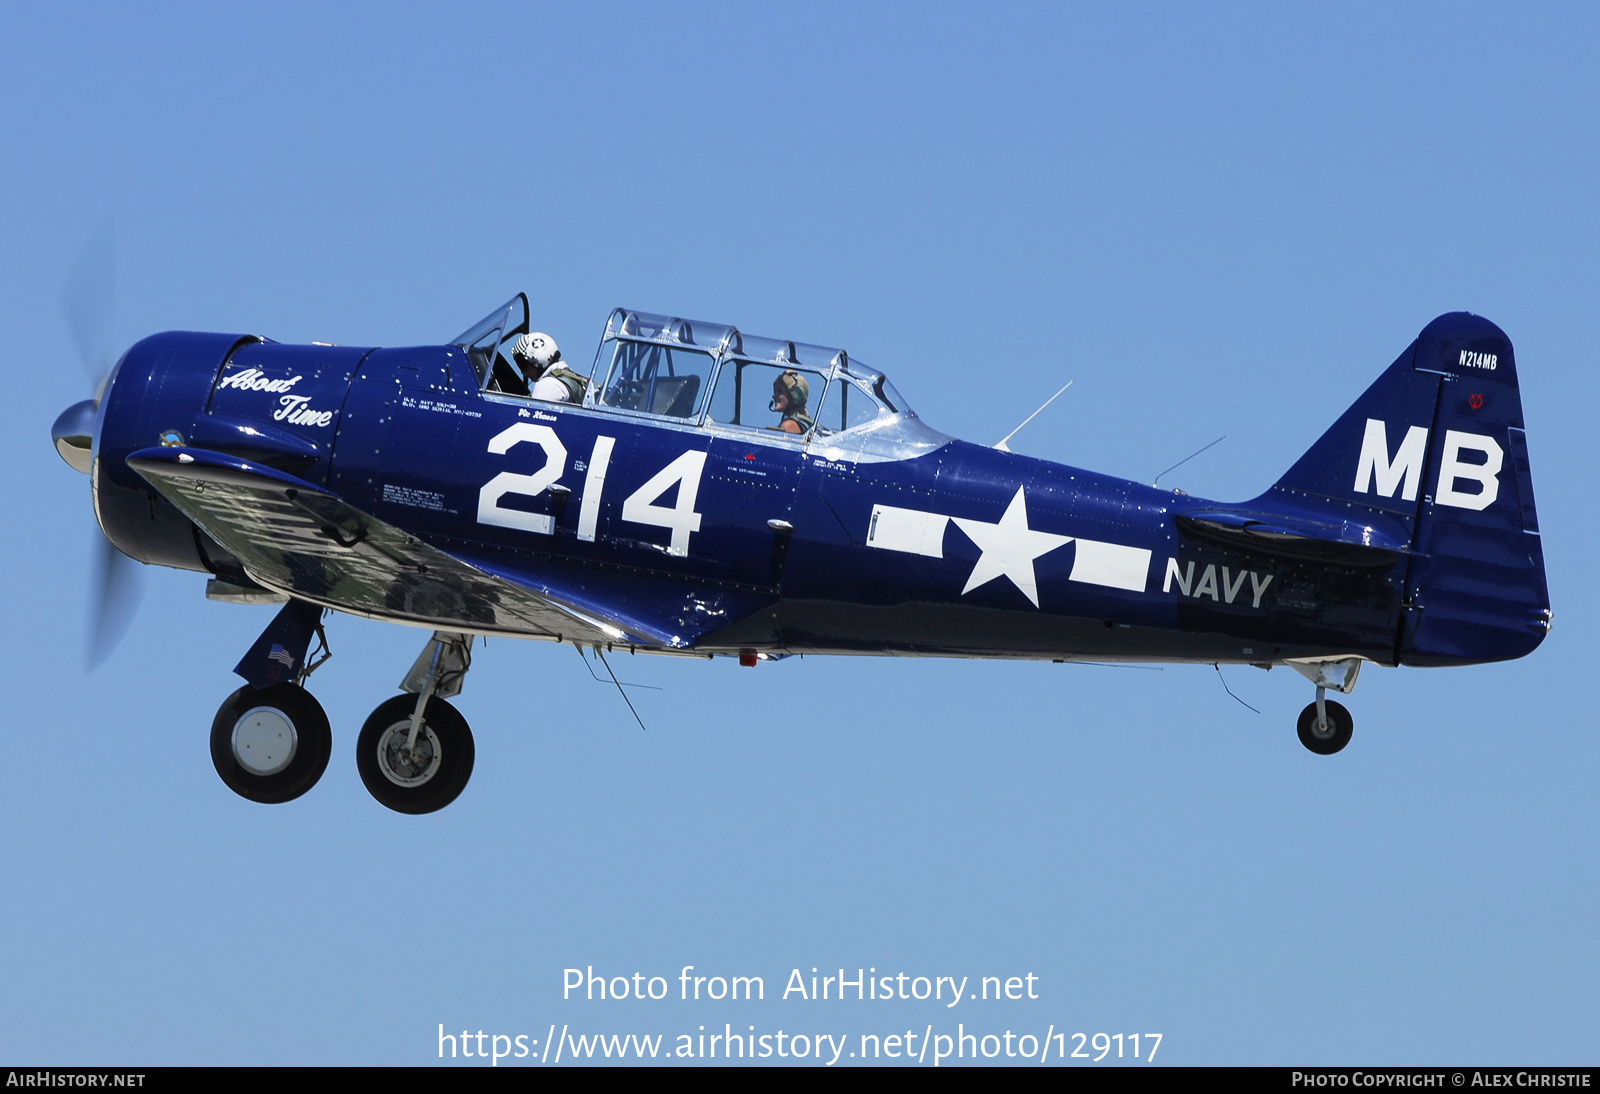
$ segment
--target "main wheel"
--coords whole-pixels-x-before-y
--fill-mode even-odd
[[[406,748],[416,697],[402,694],[381,704],[365,722],[357,742],[357,768],[364,785],[376,800],[392,810],[413,815],[435,812],[454,801],[468,783],[474,764],[475,750],[468,722],[444,698],[430,698],[415,744]]]
[[[1340,751],[1350,742],[1353,732],[1353,717],[1341,704],[1331,700],[1324,700],[1328,726],[1319,728],[1317,706],[1314,701],[1304,709],[1298,719],[1297,731],[1300,741],[1308,750],[1320,755],[1331,755]]]
[[[331,752],[331,735],[328,718],[320,704],[308,691],[292,683],[281,683],[264,688],[242,687],[223,703],[213,722],[209,746],[218,775],[231,790],[248,800],[269,804],[288,802],[308,792],[324,774]]]

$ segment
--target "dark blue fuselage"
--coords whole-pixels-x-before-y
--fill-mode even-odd
[[[192,446],[242,456],[287,472],[487,573],[522,583],[554,582],[626,614],[654,619],[672,639],[656,648],[694,653],[845,653],[1261,663],[1316,656],[1356,656],[1384,664],[1486,660],[1526,653],[1543,636],[1536,626],[1510,626],[1497,648],[1419,651],[1408,647],[1406,618],[1422,591],[1408,586],[1415,519],[1367,512],[1357,535],[1337,530],[1326,543],[1288,537],[1266,550],[1223,526],[1237,508],[944,437],[906,412],[863,428],[809,437],[591,405],[554,404],[490,391],[458,346],[383,350],[281,345],[236,336],[171,333],[144,340],[124,357],[102,406],[94,475],[98,517],[113,543],[144,561],[245,577],[234,560],[124,464],[173,428]],[[1542,564],[1537,588],[1520,591],[1529,612],[1544,606]],[[397,604],[392,619],[429,623]],[[329,584],[325,601],[338,607],[337,585]]]

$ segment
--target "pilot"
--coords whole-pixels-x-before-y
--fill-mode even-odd
[[[528,380],[531,397],[545,401],[581,403],[588,381],[561,363],[561,353],[554,339],[541,331],[520,336],[513,349],[513,359]]]
[[[782,415],[781,422],[772,429],[788,433],[802,435],[810,432],[815,424],[806,409],[809,391],[807,381],[794,370],[788,370],[775,380],[773,386],[773,397],[769,409]]]

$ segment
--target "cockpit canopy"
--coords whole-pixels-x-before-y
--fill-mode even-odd
[[[739,429],[785,430],[795,435],[834,434],[911,412],[883,375],[852,361],[843,349],[746,334],[731,326],[618,309],[609,318],[592,374],[592,404]],[[787,395],[787,408],[776,406],[779,393]],[[780,417],[795,424],[780,427]]]
[[[853,360],[841,349],[745,334],[734,327],[619,308],[609,316],[582,404],[692,424],[786,433],[799,439],[831,435],[916,416],[883,375]],[[526,396],[528,388],[507,357],[514,340],[531,329],[526,294],[519,294],[451,342],[465,351],[484,390]]]

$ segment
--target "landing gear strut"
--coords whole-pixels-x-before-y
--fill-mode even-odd
[[[1346,694],[1352,691],[1361,665],[1359,657],[1322,661],[1289,661],[1290,665],[1316,685],[1316,699],[1301,712],[1297,725],[1297,734],[1304,747],[1318,755],[1331,755],[1340,751],[1350,742],[1353,732],[1353,718],[1344,706],[1325,697],[1329,687]]]
[[[470,779],[475,757],[474,741],[467,722],[445,698],[458,694],[470,663],[471,635],[436,631],[402,683],[402,690],[416,695],[401,695],[384,702],[367,719],[357,741],[357,768],[365,786],[378,802],[395,811],[410,814],[433,813],[454,801]]]

